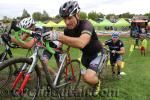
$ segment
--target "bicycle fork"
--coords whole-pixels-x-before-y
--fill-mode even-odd
[[[36,65],[38,59],[36,58],[38,58],[37,53],[35,53],[29,58],[33,58],[31,59],[33,60],[31,65],[26,75],[25,76],[25,77],[22,84],[21,85],[21,86],[17,92],[17,94],[21,94],[23,91],[30,78],[30,75],[33,71]],[[29,64],[25,63],[19,74],[15,80],[13,84],[12,89],[15,89],[16,87],[16,86],[25,73],[25,71],[24,73],[25,69],[29,66],[27,65]]]
[[[24,75],[24,71],[28,65],[26,64],[25,63],[22,69],[19,73],[14,82],[13,81],[12,89],[16,89],[15,88],[17,84],[23,76]]]

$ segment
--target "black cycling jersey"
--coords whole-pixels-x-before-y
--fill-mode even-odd
[[[102,47],[99,41],[94,28],[90,22],[86,20],[80,20],[77,26],[73,29],[67,29],[67,27],[64,31],[64,35],[72,37],[79,37],[82,35],[80,34],[86,33],[92,36],[91,37],[91,38],[88,44],[82,49],[81,49],[83,53],[83,54],[92,56],[93,55],[97,54],[99,51],[100,53],[100,51]]]
[[[123,47],[124,47],[124,45],[122,41],[120,40],[119,40],[115,43],[113,43],[112,39],[105,41],[105,45],[109,45],[108,46],[111,51],[113,50],[120,51],[120,48]],[[115,55],[111,53],[109,54],[112,56],[118,56],[120,54],[115,54]]]

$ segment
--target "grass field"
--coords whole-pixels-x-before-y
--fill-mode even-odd
[[[129,56],[130,50],[129,52],[131,44],[134,44],[134,41],[130,38],[122,38],[122,41],[123,39],[125,45],[126,53],[124,56],[125,67],[121,70],[127,74],[126,76],[123,76],[122,80],[113,80],[108,78],[105,83],[104,88],[111,88],[119,91],[119,93],[118,97],[107,97],[103,100],[107,99],[114,100],[150,100],[150,96],[149,92],[150,90],[149,85],[150,75],[149,77],[150,63],[149,61],[150,57],[150,47],[149,45],[148,50],[146,56],[141,56],[139,50],[137,49],[135,49],[131,55],[132,56]],[[150,44],[150,41],[149,42]]]
[[[149,87],[150,81],[150,44],[150,40],[148,40],[148,50],[146,54],[146,56],[141,56],[139,51],[140,50],[136,49],[132,52],[131,56],[129,56],[130,51],[130,47],[133,43],[134,45],[134,40],[131,38],[126,38],[122,37],[121,40],[123,40],[125,46],[126,52],[126,54],[122,57],[124,58],[125,66],[122,70],[122,71],[126,73],[121,80],[113,79],[112,80],[110,72],[109,71],[108,76],[104,79],[104,83],[102,85],[102,90],[99,96],[97,97],[89,97],[85,98],[87,100],[127,100],[150,100],[150,85]],[[28,50],[18,49],[12,49],[13,53],[15,57],[21,57],[25,55],[27,51]],[[72,57],[74,58],[78,58],[80,52],[76,49],[72,49],[71,52]],[[109,39],[109,37],[99,37],[100,41],[103,41]],[[52,63],[54,67],[55,66],[55,62],[54,59],[51,59],[50,63]],[[4,49],[4,47],[0,46],[0,54]],[[84,99],[80,97],[80,99],[78,100]],[[112,94],[115,92],[117,94]],[[45,97],[46,98],[45,100],[49,99]],[[43,99],[42,98],[40,99],[39,100]],[[110,69],[111,71],[111,68]],[[44,96],[43,98],[44,99]]]

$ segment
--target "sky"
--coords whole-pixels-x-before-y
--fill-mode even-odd
[[[88,12],[86,13],[93,11],[100,12],[104,14],[114,13],[115,14],[119,14],[123,13],[128,12],[136,14],[140,14],[149,13],[150,11],[150,0],[75,0],[78,1],[79,5],[81,9],[81,11]],[[58,14],[59,12],[59,8],[65,1],[69,1],[67,0],[0,0],[0,19],[4,18],[3,17],[3,16],[7,16],[11,18],[15,17],[20,16],[22,15],[23,9],[25,9],[31,14],[34,12],[43,12],[44,9],[47,13],[48,11],[49,16],[54,16]]]

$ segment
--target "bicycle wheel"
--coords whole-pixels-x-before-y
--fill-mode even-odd
[[[61,71],[57,82],[57,87],[62,90],[59,90],[59,93],[64,93],[60,95],[63,96],[68,96],[68,93],[75,91],[76,91],[80,82],[81,75],[80,66],[80,62],[77,60],[71,60],[70,62],[65,65],[64,66]]]
[[[41,86],[41,90],[44,90],[45,93],[41,95],[43,96],[38,98],[40,100],[44,98],[44,99],[53,100],[62,100],[62,99],[58,91],[59,90],[54,87],[53,86],[53,80],[54,76],[52,75],[48,69],[48,65],[41,59],[40,58],[43,69],[44,73],[43,72],[42,76],[45,75],[44,77],[46,78],[42,78],[42,82],[40,86]]]
[[[7,85],[9,82],[11,78],[12,71],[12,67],[8,67],[2,70],[0,67],[0,90],[4,88],[6,85],[7,87]],[[5,53],[1,53],[0,56],[0,64],[4,62],[4,60],[7,60],[7,57],[3,54]]]
[[[107,66],[108,61],[108,57],[107,56],[103,56],[102,60],[99,66],[99,68],[97,74],[100,79],[104,79],[105,76],[108,75],[109,71],[108,73],[108,64]]]
[[[0,71],[5,70],[7,70],[7,68],[11,68],[11,66],[15,65],[19,66],[18,68],[24,67],[23,66],[25,63],[27,66],[26,70],[22,71],[22,74],[20,74],[21,72],[16,76],[14,76],[11,72],[11,78],[9,82],[9,84],[7,84],[6,88],[5,88],[2,90],[0,90],[1,94],[2,92],[1,97],[4,98],[13,99],[17,98],[17,99],[21,98],[26,99],[30,99],[35,98],[38,94],[38,92],[40,88],[40,82],[41,78],[40,71],[38,67],[38,66],[37,64],[34,70],[36,71],[33,71],[30,75],[30,77],[26,85],[21,94],[20,96],[16,95],[17,92],[18,94],[18,92],[27,72],[27,71],[30,66],[32,62],[32,59],[26,58],[19,58],[15,59],[11,59],[6,61],[1,64],[0,65]],[[19,80],[17,84],[16,79]],[[16,86],[13,85],[16,83]],[[21,78],[18,78],[19,77]]]
[[[5,60],[7,60],[7,57],[5,56],[5,52],[4,52],[0,54],[0,63],[1,63]]]

